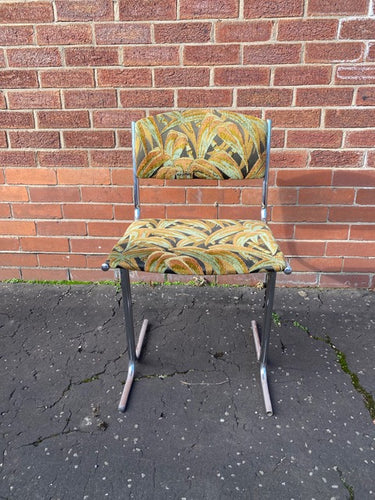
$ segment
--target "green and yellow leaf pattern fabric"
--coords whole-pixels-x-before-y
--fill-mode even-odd
[[[285,259],[268,226],[260,221],[245,220],[213,219],[143,219],[132,223],[112,251],[109,257],[109,263],[112,268],[121,267],[126,269],[151,272],[196,275],[211,275],[242,274],[269,271],[283,271],[286,266]]]
[[[232,179],[259,178],[264,177],[266,156],[266,122],[258,118],[226,110],[196,109],[191,109],[184,111],[173,111],[141,119],[136,123],[135,154],[137,170],[137,176],[142,178],[179,179]]]

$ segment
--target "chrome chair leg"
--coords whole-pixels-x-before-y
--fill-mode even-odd
[[[135,346],[134,324],[133,319],[132,304],[131,289],[130,284],[129,271],[121,268],[121,287],[122,291],[125,325],[125,330],[127,339],[128,351],[128,370],[127,377],[119,404],[118,409],[123,412],[126,410],[127,403],[134,378],[135,367],[136,361],[140,355],[147,327],[148,323],[147,319],[144,320],[142,326],[137,346]]]
[[[260,363],[260,378],[266,413],[269,417],[273,415],[273,410],[268,386],[267,371],[267,358],[270,335],[273,303],[276,279],[276,272],[272,271],[268,271],[266,278],[265,301],[264,307],[265,307],[261,340],[260,338],[256,322],[252,321],[252,328],[255,346],[258,360]]]

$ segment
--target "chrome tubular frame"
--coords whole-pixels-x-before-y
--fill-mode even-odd
[[[265,174],[263,180],[262,202],[261,213],[261,219],[264,223],[267,221],[267,213],[268,191],[268,183],[269,171],[270,157],[271,139],[271,135],[272,121],[268,118],[266,122],[267,124],[267,130],[266,153],[266,157]]]
[[[133,174],[133,190],[134,212],[134,216],[135,220],[139,220],[140,216],[140,208],[139,185],[139,180],[137,174],[136,156],[135,149],[135,143],[136,133],[135,132],[136,122],[133,121],[131,125],[132,139],[132,152]]]

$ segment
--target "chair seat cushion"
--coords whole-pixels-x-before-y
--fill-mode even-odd
[[[134,222],[129,226],[124,235],[114,247],[109,257],[109,263],[112,268],[120,267],[131,270],[161,273],[168,273],[194,275],[213,275],[242,274],[266,271],[283,271],[286,266],[285,259],[268,226],[261,221],[248,220],[210,219],[142,219]]]

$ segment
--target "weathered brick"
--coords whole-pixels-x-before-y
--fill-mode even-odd
[[[306,44],[305,55],[305,60],[307,63],[322,62],[346,62],[359,61],[363,58],[364,50],[364,44],[357,42],[342,42],[336,43],[330,42],[332,43],[310,43]]]
[[[80,221],[68,221],[59,220],[55,221],[37,221],[37,235],[48,236],[62,235],[65,236],[82,236],[87,234],[86,222]]]
[[[56,70],[49,70],[41,71],[41,86],[44,87],[68,88],[71,87],[94,87],[94,75],[92,69],[58,69]]]
[[[268,85],[270,78],[270,72],[269,68],[265,68],[243,67],[239,66],[234,68],[215,68],[214,73],[214,77],[215,85],[224,85],[233,87],[237,86],[262,85]]]
[[[70,151],[66,149],[56,150],[57,151],[49,152],[39,151],[38,153],[39,165],[46,167],[88,167],[88,157],[87,152],[83,151],[75,151],[77,150]]]
[[[35,153],[30,151],[21,151],[5,150],[0,152],[0,164],[2,167],[11,166],[19,166],[21,165],[27,167],[31,167],[36,165]]]
[[[354,256],[373,257],[375,254],[375,243],[363,242],[339,242],[336,241],[332,242],[327,243],[326,255],[334,255],[343,256],[341,255],[350,256]]]
[[[215,27],[215,40],[220,43],[231,42],[257,42],[270,40],[272,32],[272,21],[262,21],[258,20],[256,21],[219,21]]]
[[[192,67],[188,68],[185,67],[181,68],[156,68],[154,71],[155,87],[195,87],[202,86],[204,87],[209,85],[210,73],[208,68],[194,68]]]
[[[375,225],[373,224],[352,224],[350,228],[350,239],[353,240],[375,240]]]
[[[81,167],[77,168],[71,168],[66,167],[62,168],[59,168],[57,172],[57,177],[59,185],[70,185],[74,186],[89,185],[109,185],[111,179],[110,172],[108,168],[92,168],[94,167],[85,168]]]
[[[368,0],[347,0],[343,1],[339,0],[309,0],[308,7],[308,15],[335,15],[339,16],[350,15],[363,15],[367,14],[368,8]]]
[[[365,169],[358,170],[357,168],[352,170],[337,170],[333,172],[333,179],[332,184],[335,186],[361,186],[366,187],[371,186],[375,186],[375,170]]]
[[[21,249],[25,252],[65,252],[69,251],[69,242],[68,238],[52,237],[46,237],[40,236],[36,237],[20,237]]]
[[[319,169],[307,170],[303,171],[289,170],[285,169],[277,172],[277,180],[276,185],[279,186],[330,186],[331,182],[332,172],[328,169]]]
[[[87,187],[82,187],[82,202],[109,203],[114,203],[129,202],[132,198],[132,189],[129,187],[114,187],[110,186],[98,187],[89,186]]]
[[[142,68],[138,69],[132,68],[126,68],[124,69],[98,69],[98,80],[99,86],[129,87],[150,87],[152,83],[152,79],[151,70],[147,68]]]
[[[347,167],[351,168],[355,167],[359,167],[363,165],[363,153],[355,151],[325,150],[317,150],[311,152],[310,165],[312,167],[329,167],[338,168]]]
[[[60,148],[60,142],[59,133],[56,131],[34,131],[13,131],[9,132],[10,147],[15,148],[36,148],[34,149],[43,148],[41,149]]]
[[[8,145],[7,140],[6,133],[3,129],[1,132],[0,130],[0,148],[6,148]],[[1,173],[0,175],[0,183],[1,181]]]
[[[299,62],[302,48],[302,44],[285,44],[271,43],[273,44],[249,45],[244,47],[244,64],[268,64],[272,65],[277,64],[291,64]]]
[[[233,102],[233,94],[232,89],[180,89],[178,92],[178,107],[204,107],[227,106],[231,106]]]
[[[119,167],[123,168],[132,165],[132,160],[131,151],[121,150],[104,151],[102,150],[95,150],[90,152],[91,162],[92,167],[104,167],[102,166],[111,167]]]
[[[287,148],[294,148],[340,148],[342,141],[342,132],[338,130],[290,130],[287,134]]]
[[[54,24],[52,25],[42,25],[36,26],[37,41],[39,45],[72,45],[88,44],[92,42],[92,33],[89,24],[70,24],[62,25]]]
[[[7,220],[5,221],[0,221],[0,234],[5,235],[15,236],[20,235],[24,236],[29,235],[35,235],[36,233],[35,223],[32,221],[23,221]]]
[[[351,106],[354,92],[352,88],[343,88],[337,87],[333,88],[313,88],[296,88],[296,102],[297,106],[317,106],[321,107],[326,106]]]
[[[3,250],[12,251],[16,251],[20,250],[20,239],[16,237],[2,237],[0,240],[0,251],[5,251]]]
[[[31,112],[13,111],[0,111],[0,128],[32,128],[34,125],[34,121],[33,116]]]
[[[375,109],[326,109],[325,124],[327,127],[338,128],[366,128],[375,126]]]
[[[65,48],[65,60],[67,66],[111,66],[119,64],[119,56],[118,49],[113,47],[77,47],[73,48]]]
[[[135,90],[120,90],[120,98],[121,104],[124,108],[161,107],[173,107],[174,103],[174,90],[160,90],[156,89],[150,90]]]
[[[42,203],[38,204],[32,203],[24,203],[20,204],[13,204],[13,217],[20,219],[61,219],[62,215],[61,206],[57,204],[50,204]]]
[[[52,3],[48,1],[33,1],[31,2],[5,2],[0,5],[0,22],[5,24],[14,23],[20,23],[24,24],[31,23],[41,23],[50,22],[54,20]]]
[[[265,17],[269,18],[290,17],[295,17],[303,15],[303,0],[264,0],[260,3],[259,0],[244,0],[244,12],[245,18],[254,18]]]
[[[7,53],[9,67],[36,67],[61,66],[61,57],[58,49],[50,47],[44,48],[36,48],[7,49]]]
[[[356,203],[362,205],[370,205],[374,206],[375,204],[375,188],[368,188],[366,189],[358,189],[356,197]]]
[[[38,87],[37,72],[34,70],[0,70],[0,88],[33,88]]]
[[[347,132],[346,134],[344,146],[347,147],[364,147],[373,148],[375,143],[375,130],[369,130],[365,129],[367,130],[355,131]],[[375,197],[374,200],[375,202]]]
[[[117,98],[115,89],[86,89],[84,90],[65,90],[63,95],[64,95],[65,108],[82,108],[86,109],[95,108],[113,108],[117,107]]]
[[[6,105],[4,94],[3,92],[0,92],[0,109],[6,109],[7,106]]]
[[[169,43],[173,44],[190,43],[203,43],[211,41],[211,33],[212,25],[208,22],[181,22],[177,23],[160,23],[154,25],[155,43]]]
[[[366,40],[366,39],[373,40],[375,37],[375,19],[366,18],[368,19],[347,20],[342,22],[340,33],[340,38],[343,39]]]
[[[297,211],[295,206],[276,206],[272,208],[272,221],[295,222],[325,222],[327,219],[328,208],[324,206],[299,206]]]
[[[88,111],[64,111],[40,111],[37,113],[39,128],[51,128],[55,129],[66,128],[73,128],[90,127]]]
[[[269,88],[249,88],[247,89],[238,89],[237,94],[237,104],[240,106],[245,106],[249,107],[253,106],[258,107],[284,107],[292,105],[293,93],[293,89]]]
[[[355,66],[337,66],[336,70],[335,79],[335,84],[354,85],[366,85],[375,83],[375,65],[357,65]]]
[[[3,202],[28,201],[28,195],[26,187],[22,186],[1,186],[0,184],[0,198]]]
[[[65,146],[69,148],[114,148],[114,132],[112,131],[95,130],[95,131],[63,131],[64,142]]]
[[[183,57],[185,65],[214,65],[237,64],[240,62],[240,45],[233,45],[217,44],[215,45],[202,45],[198,46],[192,45],[188,45],[184,47],[184,53]]]
[[[370,86],[372,87],[360,87],[358,90],[357,94],[356,103],[357,105],[366,106],[374,106],[375,104],[375,86]]]
[[[117,109],[115,110],[99,110],[93,112],[93,123],[94,127],[105,128],[114,128],[121,127],[119,128],[129,127],[132,121],[135,121],[143,117],[143,112],[138,110],[132,111],[121,109]]]
[[[12,46],[27,45],[32,44],[33,40],[33,26],[7,25],[0,25],[0,46]]]
[[[139,21],[152,20],[175,20],[177,15],[176,6],[176,0],[156,0],[152,2],[148,0],[120,0],[119,6],[120,12],[120,20],[123,21],[135,20]]]
[[[267,118],[272,119],[274,127],[293,128],[315,128],[319,126],[320,118],[320,110],[316,109],[295,109],[291,110],[268,110],[266,114]]]
[[[0,50],[0,68],[2,68],[6,66],[5,55],[5,51],[1,49]]]
[[[283,149],[279,151],[280,150],[273,149],[271,153],[270,161],[272,166],[279,168],[302,168],[306,167],[308,158],[307,151],[303,150],[298,150],[296,151]]]
[[[111,0],[56,0],[57,21],[97,21],[114,20],[113,6]]]
[[[3,260],[7,266],[16,266],[37,267],[37,259],[36,255],[23,253],[14,252],[12,253],[2,253],[1,256]]]
[[[128,46],[123,48],[123,60],[125,66],[160,66],[164,65],[169,66],[178,65],[179,61],[179,48],[174,46],[160,46],[150,45],[142,46],[136,45],[138,46]]]
[[[31,91],[9,91],[8,95],[9,109],[42,109],[61,108],[60,95],[59,91],[54,91],[35,90]]]
[[[30,201],[35,202],[75,202],[81,200],[80,195],[80,191],[78,186],[71,187],[59,186],[48,186],[44,187],[34,186],[29,187]]]
[[[369,223],[374,221],[374,208],[365,206],[356,206],[342,207],[337,206],[329,208],[329,221],[336,222],[367,222]],[[344,253],[344,248],[341,252]]]
[[[151,43],[151,32],[149,23],[138,23],[136,24],[124,23],[98,24],[94,25],[96,42],[100,45],[114,45],[137,44]]]
[[[281,41],[292,41],[315,40],[322,40],[335,39],[337,34],[338,26],[338,20],[334,19],[292,19],[288,20],[279,20],[278,27],[278,33],[277,38]]]
[[[238,0],[221,0],[219,3],[215,0],[180,0],[180,13],[181,19],[208,18],[219,19],[238,17]]]
[[[366,257],[344,257],[343,272],[363,272],[370,273],[368,272],[375,273],[375,259]]]
[[[375,62],[375,43],[369,43],[369,47],[367,57],[367,61]]]
[[[295,238],[298,240],[332,240],[344,240],[348,238],[349,229],[349,225],[345,224],[318,224],[310,224],[295,224]]]
[[[65,204],[62,206],[63,210],[64,218],[69,219],[77,219],[77,213],[79,213],[79,217],[86,220],[95,219],[111,220],[113,217],[113,206],[106,204],[76,204]],[[74,247],[76,248],[71,250],[74,252],[79,252],[83,250],[77,250],[77,246]],[[91,248],[90,253],[93,249],[91,246]]]
[[[321,85],[330,83],[331,73],[331,66],[326,66],[306,65],[302,66],[275,67],[274,83],[276,86],[313,85]]]

